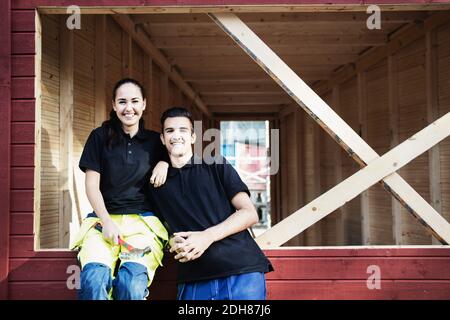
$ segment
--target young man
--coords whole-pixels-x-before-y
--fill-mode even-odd
[[[270,263],[246,229],[258,221],[258,215],[249,197],[249,191],[232,166],[222,157],[216,157],[211,165],[193,155],[192,146],[196,138],[193,128],[193,123],[191,113],[183,108],[173,108],[164,112],[161,117],[162,130],[161,139],[168,151],[171,163],[165,185],[158,188],[149,187],[156,211],[174,233],[171,242],[171,252],[176,252],[175,259],[179,260],[178,289],[178,299],[183,300],[249,299],[262,300],[266,297],[265,273],[273,270]]]

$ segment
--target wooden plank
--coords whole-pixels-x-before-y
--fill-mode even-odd
[[[167,73],[169,77],[183,92],[188,98],[193,100],[198,107],[209,117],[212,116],[206,106],[195,91],[191,88],[177,71],[173,69],[171,65],[160,51],[156,48],[142,29],[136,28],[132,19],[125,15],[112,15],[113,18],[130,36],[159,66],[163,71]]]
[[[34,145],[30,144],[28,145],[12,145],[11,148],[11,163],[18,167],[27,167],[34,166]]]
[[[275,113],[280,112],[281,106],[277,105],[240,105],[236,104],[234,105],[222,105],[218,106],[212,105],[209,106],[209,110],[214,114],[219,113],[231,113],[239,115],[243,113],[255,113],[255,115],[261,113]]]
[[[11,216],[10,221],[11,219],[10,234],[13,235],[28,235],[33,234],[33,228],[34,224],[33,213],[12,213]]]
[[[165,73],[161,73],[160,78],[160,91],[161,89],[160,98],[160,110],[159,110],[161,114],[167,109],[169,108],[169,78],[167,74]]]
[[[122,63],[122,77],[132,77],[132,41],[133,41],[129,34],[124,30],[122,30],[122,36],[121,40],[122,48],[122,55],[121,59]]]
[[[360,128],[360,135],[362,139],[367,140],[367,107],[366,76],[365,72],[360,72],[357,74],[358,96],[358,113]],[[362,234],[361,232],[362,240],[362,244],[371,244],[370,229],[370,212],[369,195],[369,191],[365,190],[361,195],[361,214]]]
[[[106,16],[95,16],[95,68],[94,72],[95,76],[94,82],[95,88],[95,110],[94,123],[95,127],[100,126],[102,122],[106,120],[107,116],[107,105],[110,101],[106,101],[106,77],[105,73],[106,53]]]
[[[283,280],[279,281],[267,281],[267,300],[277,299],[284,300],[383,300],[446,300],[450,299],[450,282],[439,280],[420,281],[420,280],[403,281],[391,280],[381,280],[381,286],[382,290],[368,290],[367,285],[367,280],[324,280],[320,281],[314,280],[303,281]]]
[[[242,20],[250,25],[269,23],[301,22],[307,24],[338,23],[355,24],[365,24],[368,16],[366,12],[323,12],[319,13],[315,12],[293,12],[289,13],[271,12],[263,13],[242,13],[239,15]],[[135,17],[136,23],[175,25],[179,24],[190,25],[200,25],[212,22],[206,15],[200,14],[191,14],[187,15],[173,14],[164,14],[158,15],[142,14]],[[384,12],[381,16],[381,23],[391,23],[395,24],[413,22],[417,20],[422,20],[428,16],[423,12]]]
[[[345,226],[347,218],[346,206],[342,206],[337,212],[336,221],[336,243],[340,245],[345,245]],[[337,184],[341,182],[343,178],[342,175],[342,165],[341,150],[337,145],[333,145],[334,150],[333,150],[335,162],[334,163],[334,171],[336,183]],[[340,103],[340,91],[339,86],[333,86],[332,95],[333,107],[336,112],[340,113],[341,108]]]
[[[390,127],[391,141],[390,145],[391,149],[398,145],[399,141],[399,134],[398,130],[399,122],[398,97],[399,92],[398,89],[398,66],[397,57],[391,53],[388,57],[388,85],[389,107],[389,115]],[[391,199],[393,230],[393,237],[395,244],[399,245],[402,244],[402,224],[400,203],[393,196]]]
[[[11,170],[11,188],[12,190],[17,189],[23,189],[21,190],[28,189],[34,189],[34,167],[12,167]]]
[[[11,107],[13,111],[12,114],[12,119],[10,119],[14,122],[31,122],[35,121],[35,101],[33,100],[15,100],[11,101]]]
[[[27,144],[34,143],[35,141],[35,131],[34,133],[35,126],[34,122],[13,122],[11,125],[11,143],[16,144]]]
[[[32,225],[33,226],[34,240],[34,249],[38,248],[40,245],[40,228],[41,206],[41,163],[42,141],[42,124],[41,120],[42,106],[42,44],[43,40],[42,33],[42,24],[41,17],[36,10],[34,20],[35,24],[36,52],[34,64],[36,77],[35,78],[35,100],[36,104],[35,109],[35,139],[34,162],[35,166],[34,175],[34,191],[33,198],[34,208],[34,213],[37,213]]]
[[[450,133],[450,113],[447,114],[434,122],[422,130],[381,157],[374,160],[365,167],[342,182],[292,214],[257,238],[258,244],[264,248],[271,248],[276,247],[284,243],[293,237],[355,197],[363,191],[385,177],[392,174],[437,143],[446,138]],[[428,215],[424,214],[422,218],[427,220],[431,224],[437,227],[436,233],[441,235],[446,242],[450,241],[450,233],[447,229],[445,219],[441,216]]]
[[[59,207],[59,246],[63,248],[68,246],[69,240],[69,223],[72,217],[73,185],[73,123],[74,101],[74,33],[66,27],[66,21],[65,17],[61,17],[60,24],[60,90],[59,95],[60,99],[59,112],[59,140],[60,144],[59,173],[59,188],[60,192]],[[45,245],[42,240],[40,245]]]
[[[377,153],[363,140],[316,94],[268,47],[237,17],[233,14],[210,14],[209,16],[230,36],[279,84],[287,91],[289,95],[313,117],[356,161],[362,165],[369,163],[378,157]],[[383,181],[386,190],[395,195],[411,214],[423,222],[423,216],[433,217],[429,222],[440,221],[445,224],[441,226],[436,225],[433,227],[425,223],[425,227],[435,234],[434,229],[443,227],[450,230],[450,224],[444,220],[434,209],[397,174],[393,174]],[[413,202],[405,202],[405,198],[414,199]]]
[[[434,280],[438,279],[443,280],[450,280],[450,272],[448,268],[450,265],[450,257],[377,257],[372,257],[294,257],[271,257],[270,260],[276,272],[267,273],[266,277],[267,281],[276,280],[364,280],[368,279],[367,266],[376,265],[382,270],[382,280]]]
[[[291,98],[284,93],[280,94],[270,95],[261,95],[257,94],[249,96],[240,96],[236,95],[226,96],[227,95],[219,96],[202,96],[204,101],[208,105],[215,106],[228,105],[226,106],[234,105],[238,106],[255,105],[259,106],[268,105],[273,105],[292,104],[293,102]]]
[[[34,81],[35,81],[34,77],[25,77],[17,78],[17,77],[11,79],[11,98],[14,99],[33,99],[34,97]]]
[[[13,55],[24,54],[34,54],[35,52],[35,45],[34,40],[35,36],[33,31],[33,33],[29,32],[25,33],[13,33],[11,37],[12,45],[12,53]]]
[[[258,12],[256,13],[271,12],[315,12],[366,12],[367,6],[362,6],[360,1],[351,1],[344,3],[315,2],[306,4],[291,0],[284,1],[280,6],[279,1],[264,1],[263,5],[258,0],[244,1],[225,6],[223,1],[219,0],[210,0],[207,2],[202,2],[202,6],[194,5],[180,5],[180,2],[176,0],[169,0],[164,2],[164,4],[150,2],[133,2],[126,6],[117,6],[113,4],[101,6],[95,5],[86,5],[80,6],[82,14],[129,14],[170,13],[219,13],[224,12],[245,13]],[[379,5],[382,11],[406,11],[429,10],[449,10],[449,5],[438,0],[432,0],[428,2],[414,0],[410,0],[407,4],[393,4],[375,0],[370,3]],[[70,1],[63,1],[56,2],[46,2],[40,1],[39,11],[48,14],[66,14],[66,7],[72,4]],[[34,8],[35,4],[31,2],[20,0],[14,5],[14,9],[27,9]]]
[[[443,24],[450,19],[450,15],[445,12],[441,13],[436,13],[424,21],[424,26],[420,25],[406,25],[401,28],[389,36],[389,42],[385,41],[385,43],[377,45],[372,45],[373,48],[365,52],[356,62],[356,64],[351,64],[346,66],[337,72],[328,80],[316,85],[317,89],[324,87],[331,88],[333,85],[341,83],[360,72],[366,70],[386,57],[393,54],[404,47],[424,36],[427,31],[433,30]],[[323,91],[318,91],[319,95],[323,93]]]
[[[8,299],[8,287],[9,261],[10,251],[9,246],[10,242],[9,238],[10,234],[10,192],[11,178],[10,174],[11,156],[10,152],[11,136],[11,72],[11,24],[11,0],[0,2],[0,29],[3,34],[0,40],[0,55],[2,62],[0,66],[0,94],[2,98],[0,102],[0,108],[2,111],[0,114],[0,134],[2,137],[2,142],[0,145],[0,191],[2,195],[0,199],[0,299],[4,300]]]
[[[269,259],[285,257],[293,258],[304,257],[309,257],[313,258],[320,257],[330,257],[328,258],[345,257],[355,258],[362,257],[376,257],[380,258],[385,257],[424,257],[450,257],[450,247],[443,245],[438,246],[430,245],[404,245],[400,246],[394,245],[378,245],[376,246],[349,246],[305,247],[283,247],[271,249],[263,249],[263,251]]]
[[[11,60],[12,68],[12,76],[15,77],[26,77],[33,76],[35,75],[34,60],[34,56],[22,55],[14,55],[16,56],[12,56],[12,62]]]
[[[14,32],[34,32],[35,30],[35,11],[33,10],[12,10],[11,15],[11,31]]]
[[[428,30],[426,34],[426,84],[427,106],[427,121],[430,123],[439,117],[439,98],[438,89],[439,81],[438,60],[436,47],[437,45],[437,30]],[[441,179],[440,146],[436,145],[428,152],[430,190],[431,204],[437,212],[442,212],[442,200]],[[432,241],[435,245],[438,241],[433,237]]]

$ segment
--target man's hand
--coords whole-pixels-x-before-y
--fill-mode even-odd
[[[171,247],[170,252],[177,252],[175,259],[179,260],[179,262],[186,262],[194,260],[200,257],[210,245],[214,242],[214,236],[210,231],[206,230],[199,232],[182,232],[174,233],[173,244]]]

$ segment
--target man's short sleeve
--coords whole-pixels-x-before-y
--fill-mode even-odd
[[[101,173],[101,155],[103,144],[99,130],[100,129],[96,129],[92,131],[87,140],[82,153],[79,164],[79,168],[84,172],[88,169]]]
[[[216,160],[216,165],[218,169],[220,175],[222,179],[222,183],[227,196],[230,201],[237,193],[242,192],[247,193],[250,198],[250,193],[247,186],[241,179],[239,175],[232,165],[228,162],[227,162],[225,158],[219,157],[220,161],[218,164]]]

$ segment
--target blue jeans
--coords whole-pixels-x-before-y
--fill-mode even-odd
[[[112,290],[112,295],[115,300],[142,300],[146,298],[148,294],[147,286],[148,282],[147,270],[145,266],[134,262],[128,262],[122,264],[117,274],[116,278],[112,281],[111,270],[108,266],[101,263],[87,263],[82,270],[80,275],[81,287],[78,293],[78,300],[109,300],[111,288]]]
[[[186,283],[182,283],[178,285],[178,300],[266,300],[266,285],[264,272],[253,272],[251,273],[246,273],[210,280]]]

